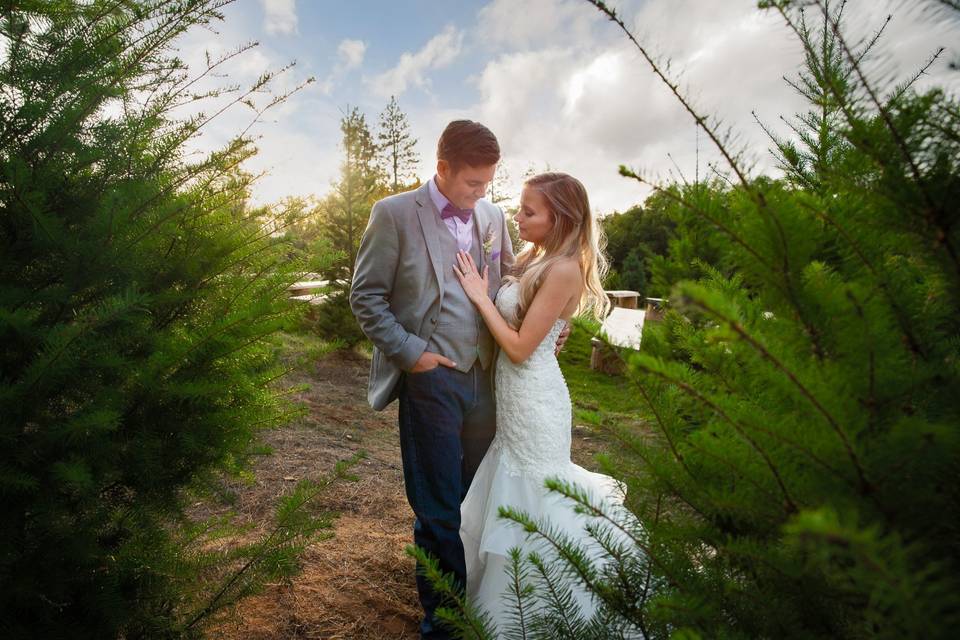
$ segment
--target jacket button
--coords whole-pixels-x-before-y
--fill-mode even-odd
[[[436,324],[436,319],[435,317],[431,317],[430,319],[430,323],[432,324]]]

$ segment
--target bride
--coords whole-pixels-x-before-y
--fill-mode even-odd
[[[518,525],[498,518],[498,508],[506,505],[525,512],[535,520],[545,520],[577,542],[588,543],[584,516],[576,515],[568,500],[544,488],[544,478],[555,477],[578,485],[594,499],[622,505],[622,496],[614,479],[579,467],[570,460],[572,403],[554,352],[555,340],[569,318],[579,310],[590,310],[601,317],[609,304],[600,280],[606,263],[598,247],[598,234],[584,187],[577,179],[562,173],[544,173],[525,181],[519,210],[514,219],[529,248],[519,255],[512,275],[507,277],[494,303],[487,297],[488,272],[479,273],[469,253],[458,254],[457,277],[501,348],[495,370],[497,433],[461,505],[461,536],[465,551],[468,599],[490,614],[501,630],[507,619],[507,601],[509,549],[519,546],[523,555],[541,549]],[[589,616],[596,607],[584,589],[573,591],[583,614]]]

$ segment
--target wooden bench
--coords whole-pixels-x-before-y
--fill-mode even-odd
[[[611,304],[614,308],[619,308],[638,309],[639,293],[635,291],[625,290],[612,290],[605,292],[610,300]]]

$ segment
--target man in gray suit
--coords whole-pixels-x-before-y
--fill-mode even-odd
[[[461,501],[495,433],[495,412],[492,382],[495,342],[453,272],[458,250],[470,252],[481,271],[488,265],[491,300],[514,258],[504,214],[498,207],[482,199],[493,177],[501,154],[495,135],[480,123],[462,120],[449,123],[438,141],[436,175],[420,188],[381,199],[374,206],[359,249],[350,297],[351,307],[364,333],[374,344],[368,391],[368,402],[379,411],[399,397],[399,427],[406,495],[415,515],[414,542],[439,559],[442,570],[454,573],[463,586],[465,575],[463,548],[459,535]],[[417,588],[425,614],[420,629],[423,638],[447,638],[432,616],[440,600],[427,580],[417,575]]]

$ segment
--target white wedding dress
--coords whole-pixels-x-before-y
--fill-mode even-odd
[[[519,547],[524,558],[533,550],[548,558],[552,557],[544,541],[527,535],[518,524],[498,517],[499,506],[508,506],[525,512],[534,520],[545,521],[577,542],[585,543],[594,558],[600,557],[600,550],[583,529],[589,518],[575,513],[572,502],[544,487],[544,478],[557,477],[576,484],[595,500],[620,507],[624,496],[613,478],[589,471],[573,463],[570,458],[572,411],[569,393],[554,352],[556,340],[565,322],[558,319],[528,360],[515,365],[502,350],[495,364],[497,433],[478,469],[461,507],[461,536],[465,552],[468,599],[490,614],[501,631],[506,626],[511,605],[504,597],[508,592],[509,549]],[[501,288],[496,300],[497,309],[510,323],[514,321],[520,287],[512,281]],[[574,595],[584,615],[589,618],[595,608],[591,596],[582,588],[574,588]]]

